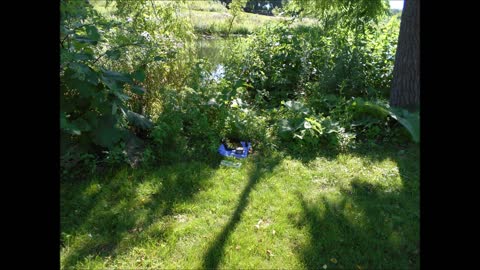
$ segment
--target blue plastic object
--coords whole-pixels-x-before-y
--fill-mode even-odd
[[[246,158],[248,154],[251,147],[251,143],[250,142],[246,142],[242,141],[240,142],[243,147],[243,152],[241,153],[236,153],[236,150],[234,149],[227,149],[224,144],[221,144],[218,150],[218,151],[222,156],[226,156],[227,157],[232,156],[238,158]]]

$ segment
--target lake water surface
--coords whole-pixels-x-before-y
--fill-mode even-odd
[[[203,37],[198,39],[196,44],[197,50],[198,58],[202,58],[208,60],[212,65],[211,78],[217,81],[224,77],[225,71],[224,61],[226,54],[230,52],[228,49],[234,42],[239,42],[245,37],[230,37],[226,38],[218,37]]]

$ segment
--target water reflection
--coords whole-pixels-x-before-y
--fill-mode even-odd
[[[215,82],[219,82],[224,76],[225,74],[225,70],[223,64],[218,64],[216,67],[216,68],[212,74],[211,75],[211,79],[215,81]]]
[[[199,38],[196,43],[197,49],[197,57],[202,59],[206,59],[211,65],[211,69],[207,71],[211,74],[205,79],[209,80],[213,80],[218,83],[225,75],[225,59],[227,55],[231,50],[228,49],[236,43],[241,41],[244,37],[227,37],[223,38],[210,36],[204,36],[203,38]]]
[[[211,38],[202,38],[198,39],[196,44],[198,57],[199,58],[207,59],[209,62],[215,66],[222,63],[224,59],[223,50],[224,47],[227,46],[228,38],[215,38],[209,37]]]

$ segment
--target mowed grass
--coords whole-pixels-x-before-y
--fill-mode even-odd
[[[190,18],[196,33],[203,34],[224,36],[229,34],[229,29],[231,16],[228,12],[217,12],[193,10],[185,11],[182,15]],[[270,23],[278,23],[289,18],[274,16],[269,16],[244,12],[240,17],[235,19],[230,30],[230,34],[239,35],[246,35],[253,34],[261,28]],[[295,27],[302,26],[311,26],[316,24],[317,20],[309,18],[303,18],[298,20],[291,26]]]
[[[183,12],[183,16],[187,16],[190,18],[196,33],[215,35],[226,35],[229,33],[230,21],[232,16],[227,12],[216,12],[193,10]],[[231,34],[242,35],[251,34],[268,23],[273,22],[279,22],[283,18],[249,13],[243,13],[239,18],[235,18],[230,31]]]
[[[123,169],[95,178],[61,184],[61,268],[126,269],[153,268],[174,268],[189,269],[220,268],[357,269],[419,269],[419,149],[414,145],[402,150],[391,147],[375,147],[332,156],[321,156],[308,160],[301,160],[279,154],[255,155],[243,160],[240,169],[197,162],[182,163],[148,169]]]
[[[205,1],[187,1],[184,5],[180,5],[179,12],[174,14],[188,19],[193,26],[195,33],[205,35],[225,36],[229,34],[236,35],[248,35],[252,34],[269,23],[279,22],[289,18],[274,16],[269,16],[258,14],[244,12],[238,17],[234,21],[230,30],[230,21],[232,17],[228,12],[228,9],[219,2]],[[106,16],[110,16],[115,12],[116,8],[114,2],[105,7],[105,0],[96,0],[91,2],[97,11]],[[310,18],[303,18],[297,20],[293,25],[294,27],[299,26],[311,26],[316,24],[317,20]],[[169,1],[159,1],[154,3],[159,9],[163,5],[173,4]]]

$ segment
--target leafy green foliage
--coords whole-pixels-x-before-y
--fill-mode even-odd
[[[355,135],[350,133],[345,132],[345,128],[341,127],[339,123],[335,121],[329,116],[318,115],[314,114],[312,109],[307,108],[302,102],[296,101],[288,101],[283,103],[284,107],[279,111],[279,115],[282,117],[278,123],[278,131],[279,135],[282,139],[283,143],[287,143],[292,140],[303,150],[309,149],[314,152],[321,148],[327,148],[339,150],[345,150],[353,146]]]
[[[62,203],[61,264],[63,268],[113,268],[118,269],[159,268],[302,268],[385,269],[418,267],[418,149],[403,146],[410,134],[416,142],[419,137],[419,114],[388,107],[388,92],[398,29],[398,17],[382,18],[376,23],[366,1],[326,1],[322,3],[326,16],[318,16],[318,25],[306,25],[284,17],[282,23],[269,25],[250,37],[225,42],[217,60],[197,59],[192,26],[181,11],[187,1],[107,1],[105,9],[98,9],[99,1],[93,1],[95,9],[85,1],[61,1],[61,99],[60,121],[62,180],[81,179],[85,181],[62,181]],[[223,138],[248,140],[253,143],[254,153],[237,168],[219,167],[218,145]],[[342,8],[347,14],[358,18],[340,18]],[[361,25],[355,28],[353,23],[358,19]]]
[[[332,27],[327,28],[323,26],[293,27],[292,23],[286,22],[268,25],[254,36],[247,38],[233,48],[233,52],[227,57],[226,80],[245,83],[245,90],[240,97],[257,110],[266,109],[266,122],[276,125],[278,134],[282,139],[284,144],[293,143],[299,149],[325,148],[346,149],[353,145],[353,140],[400,141],[403,135],[396,121],[392,121],[389,112],[380,110],[374,105],[385,106],[388,96],[392,76],[393,62],[398,34],[399,20],[395,17],[382,17],[378,24],[373,21],[365,24],[362,31],[353,30],[339,23]],[[281,109],[275,109],[282,105]]]
[[[148,116],[143,115],[157,98],[155,91],[160,82],[155,78],[151,78],[151,73],[166,74],[162,70],[181,67],[178,64],[168,64],[183,48],[180,44],[184,39],[187,43],[190,37],[182,26],[183,21],[178,21],[173,17],[174,5],[161,6],[151,6],[152,3],[145,1],[115,1],[115,16],[106,17],[100,14],[88,1],[61,1],[60,79],[60,102],[61,146],[62,156],[74,149],[100,157],[101,151],[120,152],[121,142],[125,140],[129,132],[148,131],[153,126]],[[70,165],[65,163],[72,158],[65,157],[62,167],[69,171],[73,170],[75,162]],[[115,157],[111,160],[121,160]]]
[[[355,146],[355,141],[370,140],[376,141],[401,140],[397,134],[401,123],[414,135],[414,127],[409,125],[407,115],[386,113],[376,105],[383,106],[388,97],[399,22],[398,17],[376,17],[378,21],[367,19],[357,30],[336,15],[332,5],[323,7],[331,13],[326,20],[320,15],[318,25],[295,25],[295,19],[270,23],[250,37],[225,42],[221,55],[226,57],[221,62],[226,76],[213,78],[212,69],[216,63],[195,59],[193,27],[185,16],[178,16],[176,11],[184,8],[184,2],[134,1],[106,1],[107,7],[113,3],[109,12],[98,13],[95,8],[83,1],[62,2],[61,41],[61,110],[60,114],[62,155],[75,146],[84,153],[93,154],[94,160],[111,166],[140,159],[135,152],[149,150],[141,159],[156,163],[217,157],[217,147],[221,138],[240,138],[254,141],[254,148],[277,149],[284,148],[299,153],[313,149],[345,150]],[[241,14],[245,1],[232,1],[229,11],[232,21]],[[129,138],[136,135],[145,145],[134,151],[129,148]],[[352,11],[360,7],[348,2]]]
[[[409,112],[408,110],[401,108],[391,108],[390,111],[390,115],[405,127],[411,135],[414,142],[418,143],[419,141],[420,143],[420,132],[419,113],[418,111],[414,112]]]
[[[303,0],[290,0],[285,9],[289,14],[300,14],[304,16],[312,16],[320,19],[324,27],[335,27],[339,25],[358,30],[363,28],[368,22],[377,22],[381,16],[388,14],[388,2],[384,0]]]
[[[352,121],[352,125],[358,134],[364,133],[367,138],[391,137],[397,134],[401,135],[399,123],[409,132],[413,141],[418,143],[420,138],[419,135],[419,112],[410,112],[404,109],[390,107],[386,101],[366,101],[360,98],[348,102],[348,107],[347,107],[350,112],[347,121]],[[393,122],[391,119],[397,120]]]
[[[232,0],[228,5],[229,9],[228,12],[230,13],[231,17],[229,20],[229,24],[228,33],[230,33],[234,22],[236,18],[238,18],[242,15],[243,11],[243,9],[245,6],[248,0]]]
[[[365,33],[357,33],[341,27],[329,30],[316,27],[294,27],[288,23],[271,24],[243,43],[235,47],[235,51],[229,60],[227,68],[227,78],[231,80],[242,80],[252,85],[249,95],[251,99],[263,102],[268,106],[278,106],[282,100],[300,98],[308,96],[310,101],[323,98],[327,94],[346,96],[369,96],[386,98],[392,77],[396,38],[398,34],[399,18],[386,19],[379,25],[370,24]]]

